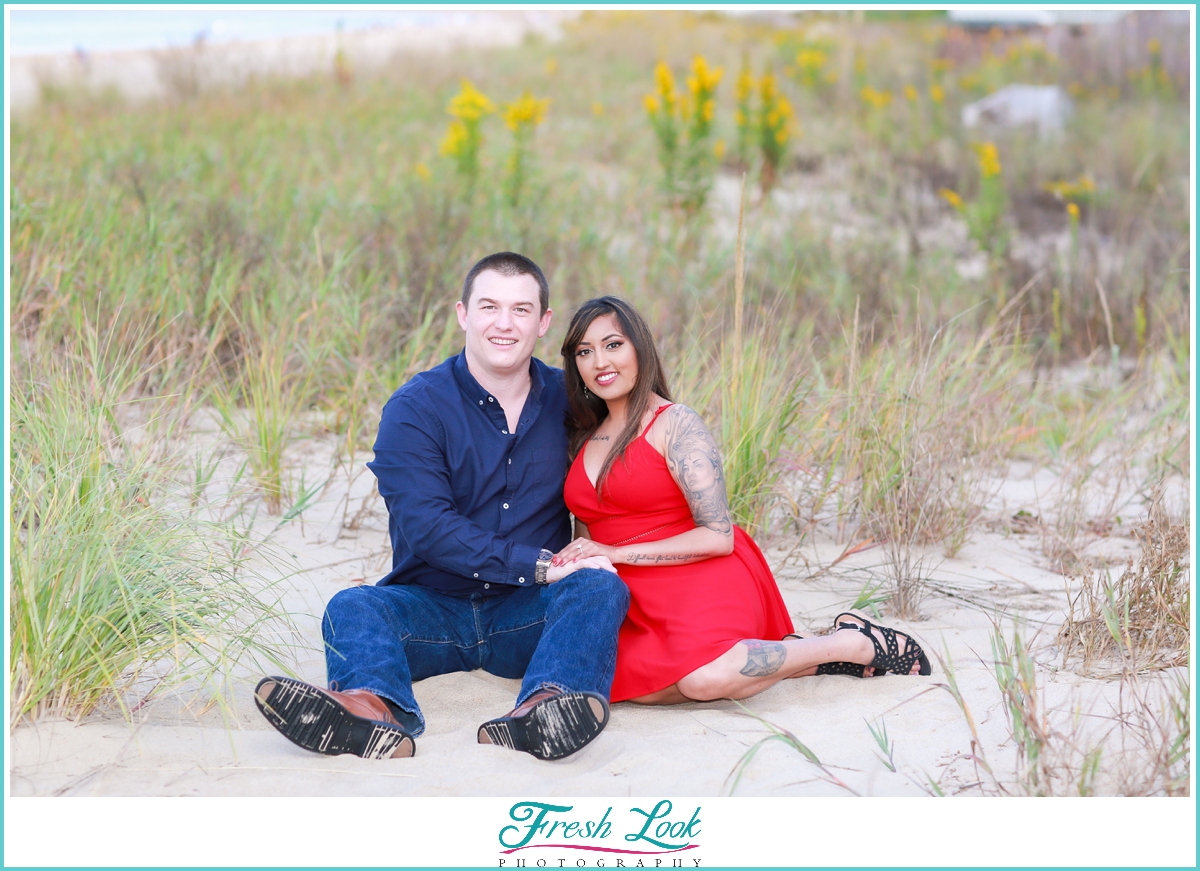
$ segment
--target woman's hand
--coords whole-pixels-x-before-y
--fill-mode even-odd
[[[614,565],[619,562],[617,549],[594,541],[587,538],[577,538],[555,555],[551,561],[552,565],[559,566],[569,564],[592,557],[603,557]]]

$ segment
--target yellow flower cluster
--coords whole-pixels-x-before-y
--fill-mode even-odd
[[[918,93],[915,87],[910,84],[906,84],[903,89],[905,97],[909,102],[914,103],[918,100]]]
[[[936,83],[931,85],[930,90],[930,99],[936,104],[941,105],[944,101],[945,94],[943,88]]]
[[[827,53],[819,49],[810,49],[802,49],[796,56],[796,63],[798,68],[802,71],[815,73],[823,69],[828,59]]]
[[[777,144],[781,146],[787,142],[791,118],[795,115],[791,105],[779,91],[774,75],[767,73],[760,79],[759,92],[763,115],[763,135],[774,139]]]
[[[742,70],[737,79],[735,87],[735,97],[738,103],[741,104],[749,100],[753,90],[754,84],[754,79],[748,68]]]
[[[1094,181],[1086,175],[1082,175],[1073,182],[1065,180],[1047,183],[1043,186],[1045,190],[1053,194],[1060,200],[1068,200],[1086,197],[1097,189]]]
[[[1067,202],[1066,209],[1068,214],[1073,221],[1078,221],[1080,216],[1080,211],[1078,205],[1073,202]]]
[[[449,126],[440,146],[441,153],[448,156],[455,157],[462,155],[470,139],[469,132],[465,124],[460,121],[452,121]]]
[[[884,109],[892,102],[892,96],[891,92],[885,91],[878,91],[869,86],[864,86],[860,93],[860,97],[863,103],[877,109]]]
[[[719,67],[710,69],[704,56],[697,55],[693,60],[692,75],[688,77],[688,88],[693,95],[710,94],[715,90],[723,75],[723,68]]]
[[[645,96],[645,104],[648,112],[652,115],[656,115],[661,111],[670,116],[675,115],[678,104],[678,96],[675,90],[675,84],[673,76],[665,61],[660,61],[655,68],[655,94]]]
[[[1002,170],[998,155],[998,151],[994,143],[990,142],[973,143],[971,148],[977,152],[982,177],[986,179],[998,176]]]
[[[953,190],[946,188],[942,188],[937,193],[948,202],[952,206],[961,212],[964,208],[964,203],[961,197]]]
[[[463,79],[461,87],[461,91],[452,98],[447,109],[448,113],[457,118],[468,121],[475,121],[495,111],[495,107],[487,97],[476,89],[470,81]]]
[[[550,102],[548,98],[540,99],[534,97],[527,90],[518,100],[512,103],[506,104],[503,115],[505,122],[509,129],[515,132],[523,128],[530,128],[538,126],[544,121]]]
[[[1043,61],[1050,64],[1057,64],[1057,57],[1040,44],[1027,39],[1022,43],[1009,46],[1006,52],[1007,60],[1013,62],[1027,57],[1035,61]]]

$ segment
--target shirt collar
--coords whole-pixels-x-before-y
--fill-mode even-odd
[[[487,400],[491,396],[478,382],[470,372],[468,367],[464,348],[455,359],[453,366],[453,371],[455,378],[464,394],[473,401],[478,402]],[[540,398],[545,384],[537,358],[531,358],[529,363],[531,384],[529,398],[534,403],[527,402],[527,407],[532,407]]]

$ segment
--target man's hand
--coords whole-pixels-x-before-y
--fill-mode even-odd
[[[552,583],[562,579],[576,571],[587,568],[598,569],[615,573],[615,568],[610,560],[602,556],[591,556],[568,564],[558,565],[552,564],[546,574],[547,583]]]

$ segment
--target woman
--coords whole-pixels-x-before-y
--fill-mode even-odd
[[[839,614],[832,635],[809,638],[792,635],[792,623],[764,557],[749,535],[732,523],[719,452],[709,431],[694,410],[672,403],[653,338],[641,316],[620,298],[603,297],[586,302],[573,318],[562,348],[571,416],[568,422],[573,461],[565,483],[565,499],[577,521],[577,538],[553,558],[559,565],[601,554],[611,560],[631,591],[631,606],[621,630],[611,700],[654,704],[750,697],[782,679],[820,673],[846,673],[864,677],[889,671],[929,675],[928,658],[912,638],[851,614]]]

